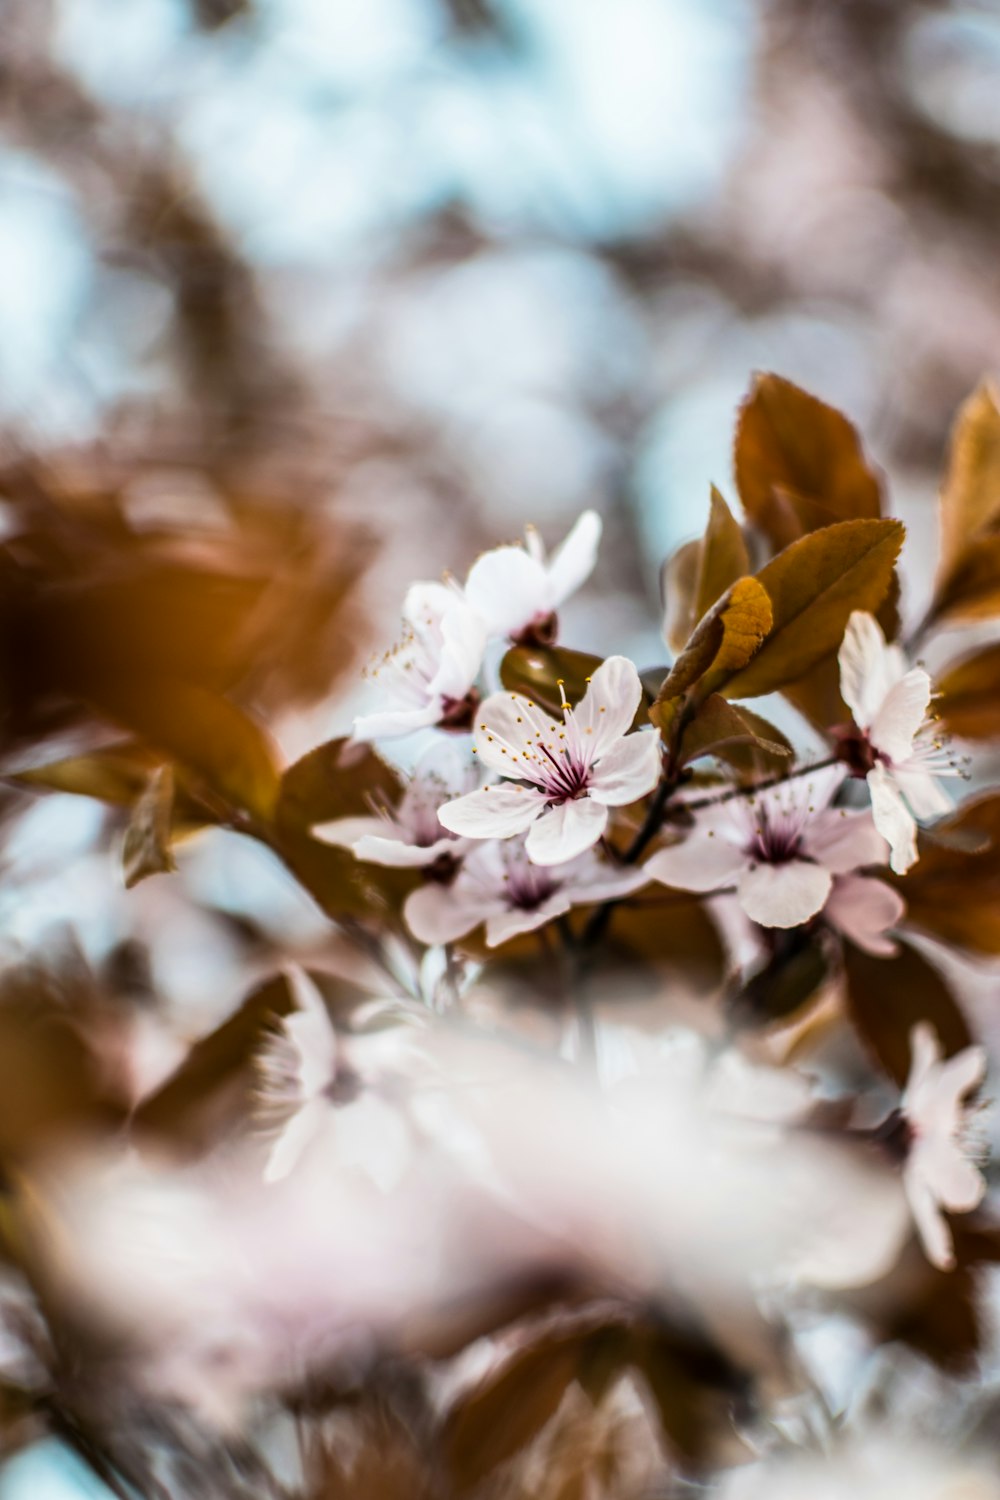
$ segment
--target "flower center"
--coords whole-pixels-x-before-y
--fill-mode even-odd
[[[524,647],[547,647],[553,645],[557,639],[558,625],[558,618],[555,612],[536,615],[512,641],[514,645]]]
[[[546,869],[531,865],[526,859],[510,863],[505,879],[505,895],[508,905],[514,910],[535,911],[558,890],[559,886]]]
[[[473,687],[462,699],[456,699],[446,696],[442,698],[441,715],[437,727],[454,732],[468,732],[473,726],[475,716],[480,700],[480,693]]]
[[[863,779],[876,765],[879,761],[888,759],[876,750],[865,733],[852,724],[842,724],[832,728],[831,732],[836,744],[836,756],[847,765],[852,776]]]
[[[747,852],[758,861],[771,864],[782,864],[801,858],[800,849],[802,830],[798,820],[788,817],[776,816],[766,805],[760,805],[756,811],[753,836]]]

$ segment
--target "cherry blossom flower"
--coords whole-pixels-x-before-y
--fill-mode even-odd
[[[400,868],[418,868],[459,859],[469,846],[467,841],[458,838],[439,824],[437,811],[444,803],[469,790],[478,782],[477,768],[470,758],[449,740],[443,738],[428,749],[421,758],[397,806],[370,815],[341,818],[315,827],[313,832],[320,840],[351,849],[359,860]]]
[[[478,700],[474,685],[481,666],[487,638],[486,627],[479,615],[466,604],[459,590],[445,584],[422,582],[411,585],[402,609],[405,629],[402,640],[369,669],[366,675],[381,688],[389,706],[354,720],[354,739],[363,740],[402,735],[437,724],[447,728],[466,728]]]
[[[652,877],[674,888],[707,892],[734,887],[743,913],[762,927],[795,928],[824,910],[829,920],[862,948],[878,954],[895,951],[883,934],[900,920],[906,907],[899,896],[881,881],[853,873],[863,866],[885,862],[887,847],[868,813],[834,809],[828,805],[846,773],[841,766],[820,768],[807,777],[794,778],[749,797],[735,797],[697,813],[695,825],[683,840],[654,854],[644,867]]]
[[[430,884],[410,894],[404,906],[404,918],[417,939],[428,944],[448,944],[485,921],[487,946],[494,947],[517,935],[537,929],[577,905],[620,898],[648,883],[649,876],[639,869],[615,869],[589,850],[564,864],[541,866],[530,863],[523,838],[507,843],[491,842],[472,850],[454,881],[447,885]]]
[[[438,813],[443,827],[468,838],[507,838],[528,831],[526,847],[529,858],[538,865],[562,864],[594,845],[606,831],[609,807],[631,804],[651,791],[660,777],[660,742],[655,732],[628,733],[643,694],[635,665],[616,655],[598,667],[582,699],[574,709],[564,702],[562,723],[519,694],[501,692],[488,698],[476,715],[475,749],[486,766],[518,782],[484,787],[443,806]]]
[[[906,1152],[903,1173],[904,1186],[917,1229],[929,1260],[941,1270],[953,1269],[955,1262],[950,1232],[942,1211],[966,1213],[978,1205],[985,1193],[985,1181],[972,1160],[965,1135],[966,1115],[962,1100],[984,1080],[987,1059],[984,1047],[970,1046],[943,1062],[940,1042],[931,1025],[922,1021],[911,1030],[911,1068],[896,1121],[903,1126],[903,1142]]]
[[[282,1019],[279,1030],[264,1047],[258,1059],[260,1117],[274,1136],[264,1173],[265,1182],[277,1182],[292,1172],[305,1151],[319,1140],[328,1139],[340,1164],[357,1167],[385,1191],[395,1184],[408,1162],[411,1153],[410,1132],[400,1110],[355,1069],[332,1025],[326,1006],[313,981],[298,966],[289,966],[288,979],[298,1008]]]
[[[537,530],[531,526],[525,528],[525,544],[498,547],[480,557],[469,572],[464,591],[467,603],[484,619],[492,635],[549,644],[556,638],[556,610],[582,585],[594,568],[602,527],[601,519],[593,510],[584,511],[562,543],[549,559]]]
[[[952,805],[935,778],[962,774],[945,752],[928,712],[933,690],[928,674],[920,667],[909,668],[901,648],[888,642],[873,615],[857,610],[851,614],[839,654],[841,693],[861,733],[843,735],[841,752],[854,774],[866,777],[876,826],[890,844],[892,870],[903,875],[917,859],[916,818],[932,818],[949,811]]]

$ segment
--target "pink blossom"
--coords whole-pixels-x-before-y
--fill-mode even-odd
[[[659,737],[651,732],[628,733],[643,694],[635,665],[616,655],[599,666],[582,700],[573,709],[565,703],[562,723],[519,694],[502,692],[489,697],[476,714],[475,749],[487,767],[517,781],[476,790],[440,808],[441,825],[467,838],[508,838],[527,831],[526,850],[531,861],[544,866],[563,863],[593,846],[605,832],[609,807],[629,804],[650,793],[659,778],[661,761]]]
[[[845,774],[843,767],[828,767],[746,797],[735,797],[697,813],[694,828],[679,842],[654,854],[644,867],[652,877],[676,888],[706,892],[734,887],[743,912],[760,927],[796,927],[825,910],[830,921],[861,947],[877,954],[894,951],[883,934],[901,919],[905,907],[898,895],[882,882],[856,873],[861,867],[885,862],[887,847],[868,813],[831,808],[829,804]]]
[[[525,849],[524,838],[505,843],[489,842],[470,853],[457,877],[448,885],[430,884],[408,896],[403,917],[418,940],[430,944],[448,944],[485,922],[487,946],[494,947],[521,933],[535,930],[577,905],[599,902],[627,895],[648,883],[648,875],[637,869],[616,869],[589,850],[564,864],[540,866],[531,863]]]

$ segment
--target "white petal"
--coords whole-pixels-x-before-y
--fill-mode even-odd
[[[559,864],[568,861],[594,845],[603,836],[609,815],[606,807],[585,797],[551,807],[542,814],[529,830],[525,846],[528,855],[533,863],[544,866]]]
[[[312,827],[313,836],[324,842],[340,847],[351,848],[361,839],[370,835],[398,841],[401,837],[393,824],[386,819],[371,815],[340,818]]]
[[[958,1144],[947,1137],[933,1136],[919,1143],[916,1148],[913,1169],[918,1172],[943,1206],[952,1212],[970,1212],[982,1201],[986,1187],[984,1177],[967,1157]]]
[[[410,893],[404,904],[403,913],[405,922],[418,941],[430,945],[448,944],[467,934],[497,911],[504,908],[499,896],[493,899],[464,890],[456,883],[451,886],[428,884]]]
[[[952,812],[952,801],[934,776],[922,769],[912,768],[905,764],[894,768],[893,773],[898,787],[916,818],[923,819],[932,819]]]
[[[656,880],[672,888],[700,892],[714,891],[734,884],[748,868],[748,857],[741,847],[720,836],[711,837],[696,830],[683,841],[658,851],[645,864],[646,873]]]
[[[503,546],[486,553],[473,564],[466,581],[465,596],[468,602],[485,621],[491,634],[501,636],[517,635],[538,616],[550,613],[556,607],[551,595],[548,574],[544,565],[519,546]]]
[[[941,1057],[941,1047],[935,1028],[928,1021],[920,1021],[910,1028],[910,1070],[901,1104],[906,1113],[917,1113],[928,1086],[933,1087]]]
[[[879,879],[850,874],[836,878],[824,908],[824,915],[831,924],[858,947],[875,956],[889,957],[897,953],[897,945],[886,935],[889,930],[899,925],[905,915],[905,903],[899,893]]]
[[[557,608],[582,585],[592,572],[595,565],[602,532],[602,520],[595,511],[589,510],[582,513],[561,545],[556,550],[548,563],[549,591],[552,608]]]
[[[355,718],[352,731],[353,741],[366,742],[381,738],[400,737],[437,724],[441,716],[441,704],[435,699],[420,707],[375,712]]]
[[[579,737],[579,743],[590,764],[594,764],[619,739],[629,731],[642,698],[641,682],[634,664],[623,656],[611,656],[596,670],[583,698],[573,710],[572,719]]]
[[[338,1049],[336,1034],[322,994],[308,973],[297,964],[288,964],[283,971],[297,1009],[282,1018],[281,1027],[295,1047],[299,1057],[299,1082],[304,1097],[309,1098],[323,1090],[334,1074]]]
[[[474,741],[479,761],[506,776],[544,783],[548,763],[537,746],[543,742],[554,756],[564,747],[566,737],[563,725],[521,695],[499,691],[486,699],[477,711],[474,729]]]
[[[623,897],[649,884],[651,878],[646,868],[624,868],[618,869],[606,862],[595,859],[593,871],[575,878],[568,875],[562,888],[568,896],[572,905],[590,904]]]
[[[487,626],[477,613],[461,604],[457,604],[444,615],[441,622],[443,643],[439,668],[430,685],[431,690],[440,698],[462,700],[475,682],[482,664],[487,638]]]
[[[829,872],[821,866],[797,860],[778,865],[762,863],[744,873],[738,882],[737,893],[744,910],[759,925],[768,927],[791,928],[802,924],[821,910],[831,889],[832,878]]]
[[[882,686],[881,659],[886,649],[885,637],[878,623],[870,613],[855,610],[850,616],[838,655],[841,694],[859,727],[867,730],[884,697]]]
[[[619,740],[606,751],[592,769],[588,786],[589,796],[609,806],[622,806],[632,803],[652,791],[659,779],[662,765],[661,744],[659,736],[656,732],[639,731]]]
[[[440,856],[459,853],[461,846],[455,838],[443,837],[432,844],[424,846],[408,844],[397,838],[366,836],[359,839],[353,846],[355,857],[359,860],[393,868],[421,868],[434,863]]]
[[[486,940],[488,947],[496,947],[514,937],[540,928],[547,922],[566,913],[570,907],[570,902],[565,892],[557,892],[546,901],[533,910],[514,908],[493,914],[487,921]]]
[[[885,864],[889,851],[886,841],[876,828],[870,812],[829,809],[813,816],[805,826],[802,838],[802,847],[809,856],[835,874],[845,874],[870,864]]]
[[[272,1145],[263,1174],[265,1182],[274,1183],[289,1175],[297,1164],[303,1152],[321,1128],[323,1117],[331,1107],[326,1101],[318,1098],[306,1103],[289,1119]]]
[[[895,873],[904,875],[917,859],[916,828],[915,820],[906,806],[891,774],[884,765],[878,764],[867,775],[867,782],[871,798],[872,814],[876,828],[888,842],[890,847],[890,866]]]
[[[904,1185],[918,1232],[928,1259],[940,1270],[950,1270],[954,1268],[955,1262],[951,1235],[934,1194],[921,1175],[912,1167],[912,1158],[904,1168]]]
[[[483,788],[444,804],[438,811],[438,819],[442,826],[453,833],[470,838],[507,838],[526,830],[542,812],[546,804],[543,795],[533,788],[502,783]]]
[[[912,752],[914,738],[926,718],[931,696],[931,680],[922,668],[914,668],[892,687],[880,706],[870,726],[869,737],[873,746],[884,753],[892,762],[903,763]]]
[[[962,1099],[970,1093],[982,1083],[987,1071],[987,1052],[981,1045],[974,1045],[966,1048],[945,1061],[940,1067],[940,1082],[943,1089],[952,1093],[958,1099]]]

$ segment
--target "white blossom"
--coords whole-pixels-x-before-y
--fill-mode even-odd
[[[651,791],[659,778],[661,761],[659,736],[651,732],[629,732],[643,692],[634,664],[616,655],[598,667],[582,700],[573,708],[565,702],[563,721],[556,720],[520,694],[500,692],[485,701],[476,716],[475,749],[487,767],[517,781],[480,789],[443,806],[438,813],[443,826],[469,839],[509,838],[527,831],[526,851],[533,863],[544,865],[562,864],[594,845],[606,831],[609,807],[633,803]]]
[[[848,747],[867,779],[875,825],[891,846],[891,868],[902,875],[917,859],[916,819],[932,818],[950,811],[951,803],[936,778],[960,774],[941,744],[928,713],[933,688],[928,674],[920,667],[909,668],[901,648],[888,642],[873,615],[858,610],[851,614],[839,654],[841,693],[861,733],[859,745]]]
[[[594,569],[602,526],[600,518],[592,509],[584,512],[550,559],[535,527],[525,527],[525,546],[501,546],[482,555],[471,568],[465,586],[465,599],[486,623],[491,635],[516,639],[523,637],[549,641],[555,638],[556,611],[570,595],[578,589]]]

